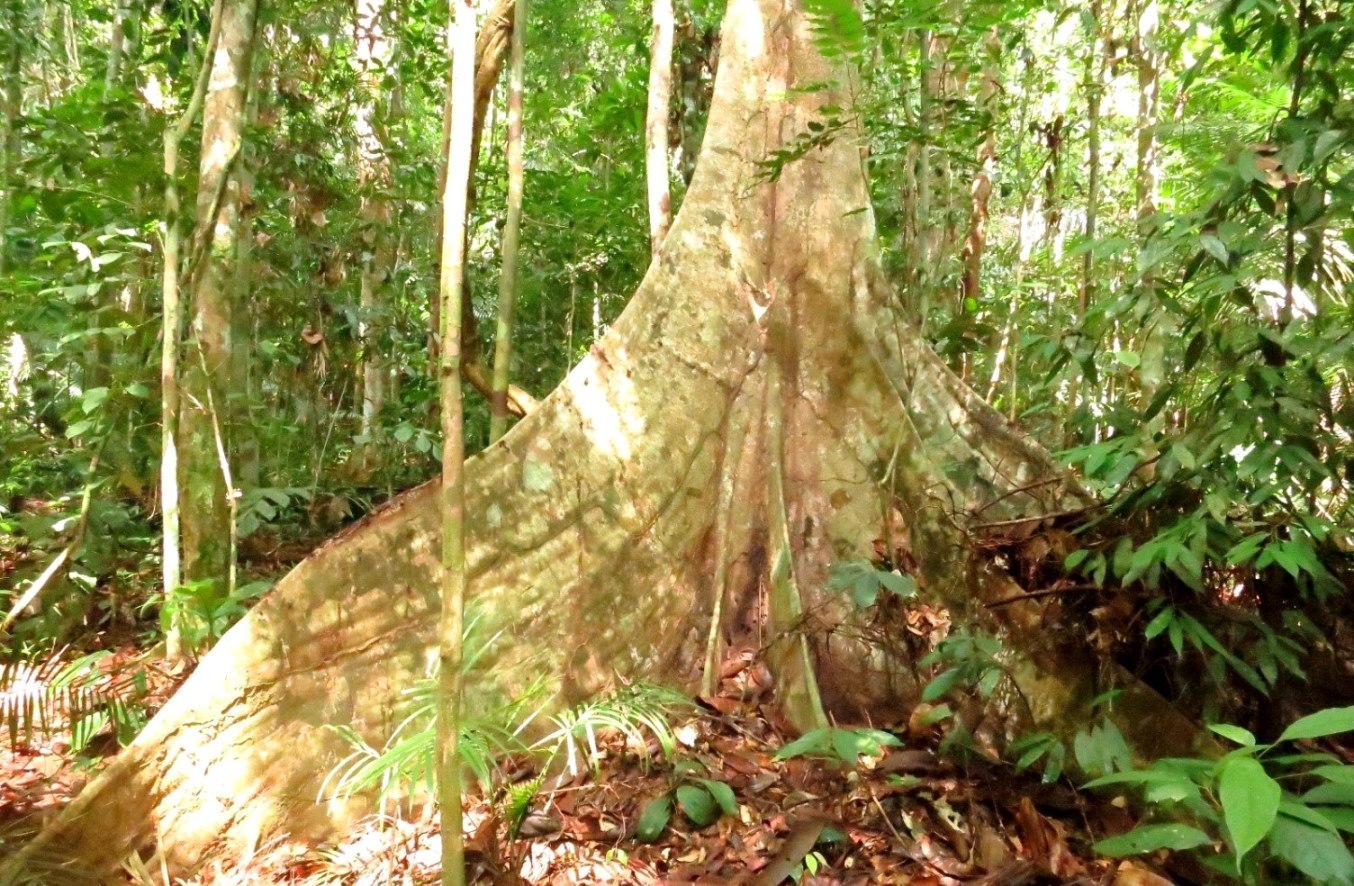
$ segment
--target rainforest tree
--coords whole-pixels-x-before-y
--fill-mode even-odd
[[[540,672],[552,675],[561,701],[588,697],[623,675],[698,685],[725,643],[768,643],[782,707],[800,728],[865,717],[919,691],[897,660],[846,631],[851,614],[822,590],[829,564],[885,546],[956,619],[977,623],[997,612],[1017,654],[1012,666],[1036,721],[1056,725],[1072,720],[1095,691],[1095,668],[1079,641],[1044,621],[1039,599],[983,607],[1012,593],[1001,568],[974,553],[987,527],[1078,512],[1091,502],[1075,481],[968,389],[896,313],[894,295],[881,275],[858,147],[843,137],[767,166],[847,96],[848,65],[827,61],[802,6],[782,0],[735,0],[725,15],[719,72],[701,162],[663,250],[622,317],[542,406],[466,467],[468,591],[503,635],[473,676],[511,694]],[[57,841],[86,863],[106,866],[153,837],[178,867],[191,867],[208,845],[275,832],[322,834],[346,811],[314,797],[335,746],[325,724],[345,721],[370,734],[390,727],[396,689],[420,670],[437,635],[438,495],[422,487],[356,526],[297,568],[214,649],[171,703],[29,851]],[[1169,709],[1138,688],[1124,728],[1147,745],[1189,739]]]

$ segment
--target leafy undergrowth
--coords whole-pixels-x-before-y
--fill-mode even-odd
[[[6,733],[0,740],[0,836],[11,839],[37,828],[45,818],[62,808],[125,740],[164,704],[188,675],[188,662],[173,663],[140,652],[129,638],[115,647],[75,657],[58,655],[35,664],[7,664],[0,668],[0,732]]]
[[[788,756],[790,733],[767,702],[768,675],[762,665],[745,660],[727,669],[720,696],[703,700],[676,729],[679,753],[663,761],[657,747],[636,748],[619,735],[599,735],[594,759],[530,792],[530,806],[509,814],[505,797],[471,799],[466,812],[468,858],[473,882],[498,884],[629,883],[983,884],[993,886],[1067,882],[1138,884],[1167,882],[1141,863],[1098,859],[1090,848],[1095,836],[1129,830],[1134,820],[1121,808],[1079,794],[1064,784],[1046,784],[1007,765],[973,758],[963,762],[940,755],[933,727],[901,728],[899,747],[887,747],[870,738],[884,733],[840,731],[854,742],[847,765],[830,740],[809,749],[810,755]],[[435,816],[425,807],[367,818],[342,839],[319,847],[278,840],[243,858],[212,860],[187,886],[275,883],[420,884],[437,882],[441,845]],[[154,859],[129,882],[158,882]],[[529,784],[538,775],[526,767],[518,772],[519,784]],[[521,831],[509,839],[510,818]]]

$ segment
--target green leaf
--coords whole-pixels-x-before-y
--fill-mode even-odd
[[[1164,849],[1183,851],[1211,844],[1212,840],[1205,832],[1185,824],[1157,824],[1144,826],[1124,834],[1097,842],[1094,848],[1099,853],[1114,857],[1139,854]]]
[[[891,572],[881,572],[877,573],[878,582],[887,590],[902,598],[910,598],[917,594],[918,587],[915,579],[910,576]]]
[[[705,827],[712,823],[719,817],[720,811],[715,799],[708,790],[701,786],[687,784],[679,786],[676,790],[677,799],[683,812],[690,821],[698,827]]]
[[[1302,799],[1309,803],[1336,805],[1342,805],[1354,807],[1354,785],[1334,782],[1329,782],[1311,789],[1304,794]]]
[[[1286,799],[1280,803],[1280,816],[1287,816],[1307,823],[1332,833],[1336,833],[1336,827],[1323,812],[1298,801]]]
[[[701,783],[718,804],[721,810],[727,815],[734,816],[738,815],[738,804],[732,788],[724,782],[710,779],[699,779]]]
[[[1320,883],[1347,884],[1354,883],[1354,857],[1339,836],[1317,827],[1282,815],[1274,824],[1269,841],[1272,851],[1303,874]]]
[[[1109,774],[1095,779],[1082,786],[1088,789],[1118,784],[1139,785],[1176,782],[1182,777],[1178,774],[1159,769],[1146,769],[1142,770],[1131,770]]]
[[[1237,744],[1247,747],[1253,747],[1256,743],[1256,738],[1251,732],[1241,727],[1227,724],[1212,724],[1207,727],[1215,733]]]
[[[1222,806],[1224,819],[1239,866],[1242,858],[1266,836],[1275,822],[1282,794],[1281,788],[1264,769],[1263,765],[1252,757],[1238,757],[1227,761],[1223,766],[1219,779],[1219,799]]]
[[[934,701],[944,696],[958,683],[962,673],[960,669],[956,667],[943,672],[929,682],[924,689],[921,699],[924,703]]]
[[[641,813],[636,828],[636,838],[642,842],[652,842],[658,839],[670,820],[672,809],[672,799],[670,795],[664,794],[648,802]]]
[[[1298,740],[1323,737],[1354,730],[1354,706],[1340,708],[1329,708],[1301,718],[1290,725],[1280,736],[1279,741]]]
[[[927,727],[953,716],[953,711],[947,704],[942,704],[930,709],[917,720],[919,727]]]
[[[865,576],[853,583],[851,592],[853,600],[858,608],[865,609],[872,607],[877,601],[879,593],[879,584],[871,577]]]
[[[1331,782],[1350,785],[1354,785],[1354,765],[1323,765],[1312,770],[1311,774],[1325,779]]]
[[[778,749],[774,755],[776,760],[783,760],[811,753],[820,753],[829,741],[829,730],[825,728],[818,728],[808,732]]]
[[[80,436],[90,430],[94,425],[94,421],[87,419],[83,419],[72,424],[66,429],[65,436],[69,439],[73,439]]]
[[[110,392],[108,387],[97,387],[85,391],[82,397],[82,402],[81,407],[84,414],[88,415],[93,412],[107,400]]]
[[[1206,233],[1200,235],[1200,242],[1204,249],[1221,264],[1225,267],[1229,262],[1229,255],[1228,250],[1224,243],[1215,235]]]
[[[1166,606],[1144,627],[1144,637],[1149,640],[1153,639],[1167,629],[1173,621],[1175,616],[1175,612],[1174,607]]]

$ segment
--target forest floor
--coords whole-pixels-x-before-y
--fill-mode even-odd
[[[726,662],[719,695],[702,699],[675,724],[679,750],[670,760],[627,744],[623,736],[601,734],[593,764],[556,777],[537,794],[516,838],[508,839],[501,803],[472,797],[466,810],[468,858],[474,882],[560,884],[610,883],[809,884],[888,884],[1004,886],[1044,883],[1093,883],[1117,886],[1152,886],[1171,882],[1144,862],[1100,859],[1090,849],[1095,837],[1127,830],[1135,823],[1126,809],[1074,791],[1066,781],[1044,784],[1034,775],[982,755],[941,753],[934,727],[888,723],[904,744],[845,765],[840,759],[776,756],[791,736],[767,699],[765,666],[745,655]],[[248,858],[212,859],[188,884],[429,884],[437,882],[441,847],[435,816],[427,806],[416,805],[364,820],[342,839],[319,846],[279,839],[260,847]],[[31,737],[0,748],[0,838],[13,839],[62,807],[100,765],[85,754],[73,754],[67,739]],[[703,828],[692,825],[675,804],[667,827],[650,843],[636,839],[637,822],[646,804],[700,778],[723,782],[733,790],[737,809]],[[162,703],[187,674],[125,647],[99,662],[112,682],[117,669],[135,661],[144,673],[142,702],[152,708]],[[145,870],[129,870],[127,883],[161,883],[153,858]]]

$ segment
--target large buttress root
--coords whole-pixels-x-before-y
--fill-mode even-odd
[[[751,639],[769,648],[789,714],[806,727],[828,710],[847,717],[900,700],[885,663],[863,641],[806,639],[794,630],[800,612],[832,613],[820,593],[828,563],[867,554],[896,511],[901,512],[924,584],[960,613],[1000,581],[970,559],[960,524],[968,513],[990,520],[1076,510],[1088,501],[1039,448],[1022,438],[953,376],[892,310],[892,295],[880,281],[860,149],[847,137],[787,165],[773,182],[759,162],[803,132],[822,104],[846,104],[836,90],[797,91],[794,87],[842,78],[815,51],[804,15],[794,0],[731,0],[724,24],[721,63],[703,152],[692,186],[661,252],[623,316],[549,399],[467,469],[470,591],[490,633],[502,632],[472,679],[511,695],[543,674],[554,680],[561,702],[582,699],[624,675],[695,686],[722,638]],[[213,651],[145,731],[8,870],[58,849],[98,872],[156,841],[175,869],[192,869],[208,855],[281,833],[321,838],[364,808],[361,802],[316,801],[320,784],[345,749],[327,724],[347,724],[379,744],[399,716],[400,691],[427,670],[436,619],[436,499],[425,486],[344,533],[293,570]],[[1085,670],[1052,680],[1067,701],[1085,690]],[[1031,687],[1057,667],[1051,652],[1031,654]],[[1015,636],[1038,615],[1012,606]]]

